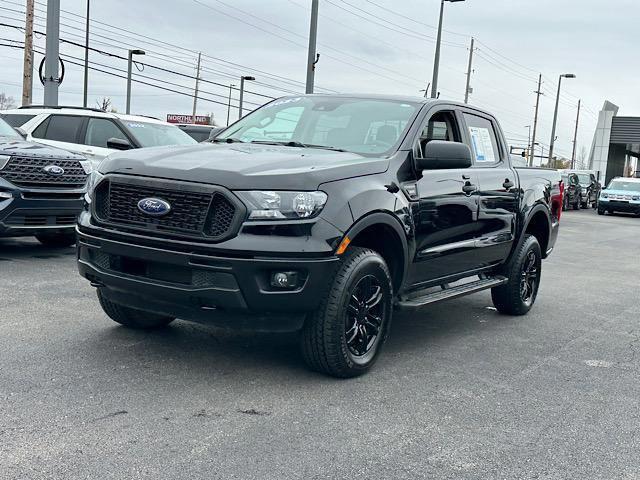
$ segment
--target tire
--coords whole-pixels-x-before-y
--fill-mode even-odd
[[[585,202],[581,204],[581,208],[584,209],[588,209],[589,207],[589,206],[588,202]]]
[[[350,378],[364,374],[372,367],[377,359],[388,334],[392,315],[393,290],[389,270],[383,258],[372,250],[353,246],[346,252],[339,265],[331,283],[324,294],[318,309],[307,317],[301,336],[301,348],[306,363],[314,370],[339,378]]]
[[[605,215],[605,210],[602,208],[598,207],[597,210],[598,215]]]
[[[509,315],[524,315],[529,312],[535,302],[540,284],[542,258],[540,246],[535,236],[526,235],[524,241],[502,273],[506,275],[508,279],[506,284],[493,288],[491,293],[494,306],[501,313]]]
[[[66,233],[52,234],[48,233],[38,234],[35,235],[36,239],[42,244],[49,247],[59,248],[70,247],[76,243],[76,236],[75,231],[71,233]]]
[[[148,330],[161,328],[166,326],[172,322],[174,318],[123,306],[113,302],[106,298],[99,288],[97,293],[100,304],[104,312],[114,321],[128,328]]]
[[[563,211],[567,211],[569,207],[568,198],[569,197],[565,196],[563,202],[562,209]]]
[[[576,203],[573,205],[573,209],[576,210],[580,210],[581,204],[580,200],[578,199]]]

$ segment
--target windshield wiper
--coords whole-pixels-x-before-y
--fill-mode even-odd
[[[306,144],[296,141],[282,141],[260,140],[254,140],[249,143],[269,145],[278,145],[290,147],[307,148],[312,148],[323,149],[341,152],[346,152],[346,150],[335,147],[328,146],[322,145]]]
[[[214,143],[246,143],[239,139],[233,138],[225,138],[221,139],[219,138],[215,138],[211,141]]]

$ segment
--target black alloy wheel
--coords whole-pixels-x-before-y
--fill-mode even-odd
[[[539,260],[534,250],[530,250],[527,254],[523,270],[521,275],[520,292],[522,301],[526,306],[531,306],[537,293],[539,285]]]
[[[377,278],[372,275],[367,275],[359,280],[352,290],[345,317],[345,338],[348,349],[356,363],[367,355],[378,341],[380,337],[380,330],[385,320],[384,297],[384,292]]]

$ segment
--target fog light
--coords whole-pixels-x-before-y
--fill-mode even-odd
[[[11,192],[6,192],[0,191],[0,199],[9,199],[13,196]]]
[[[271,276],[271,286],[275,288],[290,289],[297,287],[298,283],[298,272],[274,272]]]

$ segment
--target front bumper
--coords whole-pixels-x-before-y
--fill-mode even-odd
[[[10,195],[10,198],[0,197],[0,237],[30,236],[41,233],[60,233],[73,232],[78,214],[82,211],[84,190],[41,189],[18,189],[0,179],[0,190],[6,195]]]
[[[640,215],[640,202],[628,201],[621,201],[599,199],[598,207],[604,210],[619,212],[634,213]]]
[[[221,326],[270,331],[293,331],[301,328],[306,313],[317,308],[338,258],[334,256],[320,256],[316,258],[256,257],[240,257],[230,252],[227,256],[220,252],[209,254],[192,250],[174,248],[171,241],[143,243],[130,236],[108,237],[100,234],[100,229],[91,230],[80,226],[78,230],[78,265],[80,274],[92,282],[107,298],[122,305],[188,320]],[[277,290],[270,286],[270,274],[275,271],[299,271],[299,286],[292,290]]]

